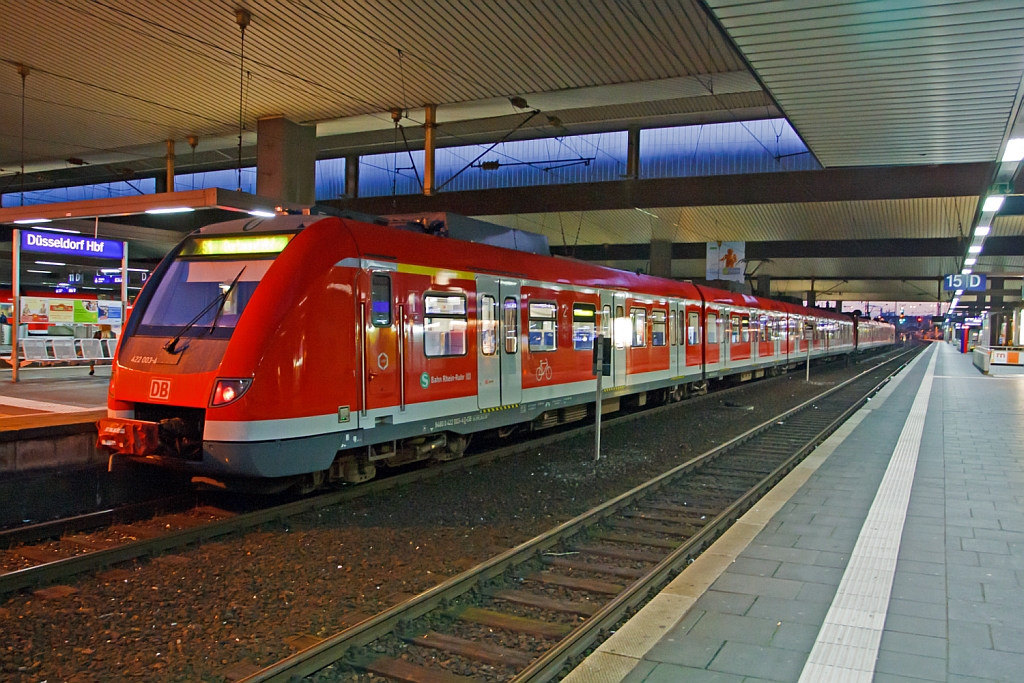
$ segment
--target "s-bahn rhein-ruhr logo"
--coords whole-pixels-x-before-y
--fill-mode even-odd
[[[425,372],[420,375],[420,384],[423,389],[429,388],[430,384],[430,378],[429,373]]]
[[[150,400],[168,401],[171,387],[171,381],[167,379],[154,378],[151,382],[149,396]]]

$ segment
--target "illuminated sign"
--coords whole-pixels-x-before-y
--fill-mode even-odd
[[[281,252],[290,241],[294,235],[282,235],[197,238],[191,248],[186,249],[185,255],[214,256],[259,254],[271,254]]]
[[[954,291],[958,290],[971,291],[984,291],[986,288],[986,276],[982,274],[975,274],[958,274],[946,275],[944,279],[944,291]]]
[[[93,284],[122,284],[122,277],[119,275],[95,275],[93,278]]]
[[[55,294],[72,294],[77,293],[77,288],[75,287],[66,286],[62,287],[59,286],[55,288]]]
[[[21,234],[21,249],[25,251],[58,254],[66,256],[82,256],[92,258],[121,260],[123,256],[123,242],[109,240],[56,234],[52,233],[23,230]]]

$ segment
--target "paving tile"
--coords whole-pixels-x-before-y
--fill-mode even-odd
[[[796,681],[806,661],[806,655],[797,651],[778,648],[770,648],[736,642],[727,642],[715,657],[708,668],[715,671],[755,677],[775,681]]]
[[[999,583],[1013,585],[1018,585],[1017,574],[1012,568],[1002,567],[975,567],[958,565],[950,566],[947,574],[949,581],[973,581],[981,583]]]
[[[1004,541],[969,539],[960,539],[961,550],[970,551],[983,552],[997,554],[1010,554],[1009,544]]]
[[[784,562],[791,562],[805,564],[814,564],[821,553],[817,551],[752,543],[743,551],[742,556],[746,557]]]
[[[965,647],[973,649],[992,649],[992,642],[989,624],[951,619],[948,622],[948,639],[950,647]]]
[[[1007,626],[1024,628],[1024,610],[1015,605],[1004,605],[987,602],[979,602],[955,600],[949,600],[947,604],[949,619],[954,620],[972,621],[978,623],[991,624],[996,623]]]
[[[903,560],[898,562],[896,569],[897,574],[905,572],[916,574],[921,574],[930,576],[943,577],[947,575],[945,563],[934,563],[909,560]]]
[[[747,557],[743,554],[732,562],[726,570],[731,573],[741,574],[755,576],[772,576],[779,567],[781,563],[778,561]]]
[[[947,550],[945,557],[946,563],[950,565],[958,564],[968,566],[980,566],[980,555],[985,553],[979,553],[970,551],[954,550]],[[1003,558],[1008,556],[1006,554],[1002,554]]]
[[[1024,606],[1024,592],[1019,585],[1007,585],[1004,583],[986,583],[982,583],[984,592],[984,597],[986,602],[1006,605]]]
[[[812,564],[819,566],[831,567],[845,570],[849,563],[850,553],[844,553],[817,551],[817,557]]]
[[[985,598],[982,583],[961,580],[957,581],[951,580],[946,590],[946,597],[951,600],[982,602]]]
[[[1001,681],[1021,681],[1024,670],[1024,654],[992,650],[976,650],[968,648],[955,648],[951,645],[949,652],[949,661],[948,665],[950,673],[993,679]]]
[[[770,619],[785,623],[790,622],[795,622],[820,626],[829,608],[829,602],[822,601],[816,602],[801,600],[787,600],[759,595],[745,615],[749,616]]]
[[[661,640],[644,655],[644,659],[651,661],[672,663],[701,669],[706,668],[725,643],[724,639],[709,640],[688,635],[678,639],[669,634]]]
[[[888,630],[912,634],[945,638],[947,633],[946,624],[944,620],[929,619],[911,616],[895,614],[888,612],[885,623],[885,630]]]
[[[808,624],[789,621],[778,624],[774,635],[770,643],[770,647],[794,650],[807,654],[811,651],[820,628],[818,624]]]
[[[991,625],[990,627],[993,649],[1024,654],[1024,628],[1015,628],[999,625]]]
[[[653,670],[642,679],[643,683],[742,683],[744,677],[720,672],[707,671],[699,668],[687,667],[669,663],[659,663]]]
[[[879,650],[875,671],[879,672],[911,677],[923,680],[946,682],[946,657],[929,657],[903,652],[895,652],[888,650]]]
[[[639,660],[632,670],[619,682],[622,683],[642,683],[652,671],[655,668],[660,665],[656,662],[652,662],[644,660]]]
[[[836,594],[836,587],[823,584],[811,583],[804,583],[795,599],[800,601],[811,602],[819,602],[831,604]]]
[[[947,612],[946,604],[925,603],[899,599],[891,599],[889,604],[888,615],[900,615],[937,620],[946,620]]]
[[[709,612],[743,615],[750,609],[756,598],[755,596],[736,593],[729,593],[709,589],[696,601],[692,609]]]
[[[712,585],[713,590],[754,595],[763,595],[787,599],[792,599],[797,597],[803,587],[801,582],[789,580],[733,574],[727,572],[719,577]]]
[[[970,676],[963,676],[955,674],[948,674],[947,683],[1005,683],[995,679]]]
[[[934,658],[942,658],[946,657],[947,640],[943,638],[904,633],[893,631],[884,631],[881,640],[880,649],[896,652],[900,652]]]
[[[735,641],[766,646],[771,642],[777,628],[777,622],[760,618],[725,614],[707,613],[689,632],[685,638],[699,638],[709,642],[714,640]]]

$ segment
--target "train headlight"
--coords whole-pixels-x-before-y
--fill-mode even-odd
[[[252,383],[252,379],[221,379],[216,381],[211,401],[211,407],[219,407],[227,405],[239,399],[248,389]]]

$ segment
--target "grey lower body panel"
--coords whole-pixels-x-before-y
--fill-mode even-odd
[[[189,468],[199,473],[215,476],[268,477],[282,477],[323,470],[329,468],[340,446],[341,438],[338,434],[326,434],[285,440],[253,442],[226,442],[204,441],[203,459]]]

